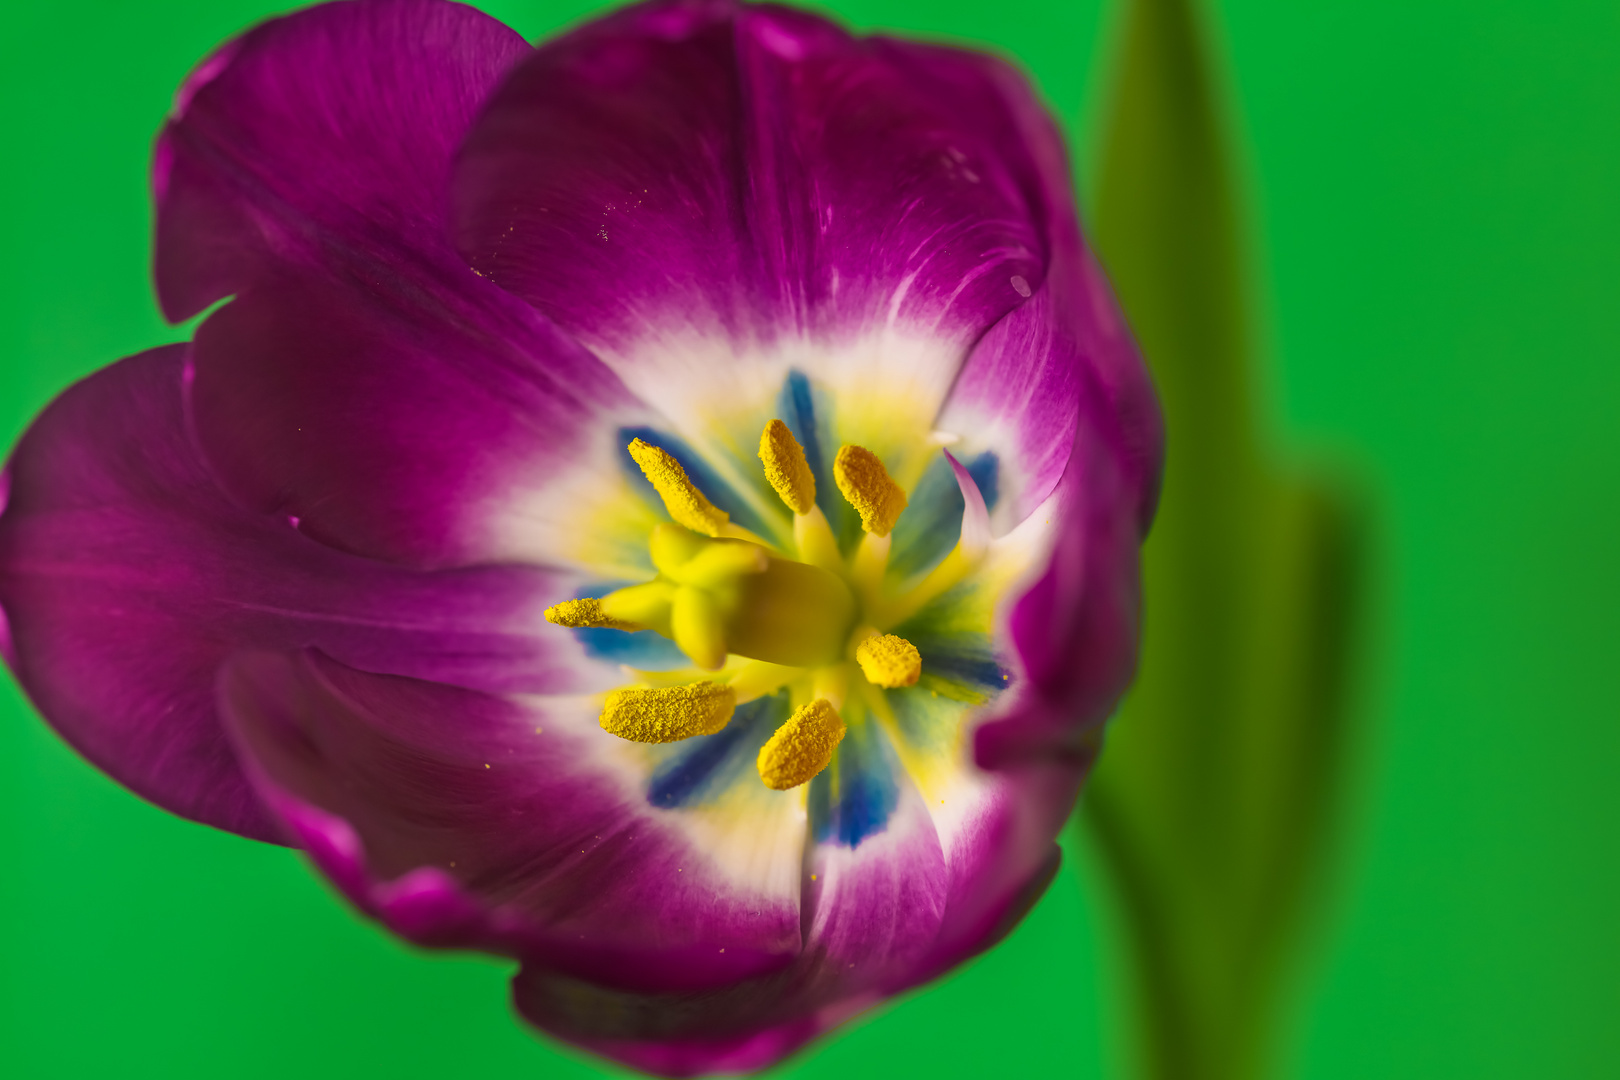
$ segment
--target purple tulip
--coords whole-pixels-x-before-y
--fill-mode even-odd
[[[1038,897],[1058,865],[1055,840],[1135,662],[1139,549],[1156,491],[1162,433],[1146,372],[1079,232],[1061,138],[1024,79],[1005,63],[974,52],[847,33],[807,13],[719,0],[675,0],[623,10],[536,49],[476,10],[434,0],[353,0],[274,19],[227,45],[185,82],[155,151],[156,289],[166,316],[182,321],[220,301],[192,340],[124,359],[64,392],[20,441],[0,487],[0,646],[34,703],[68,741],[113,778],[174,813],[252,838],[296,844],[362,910],[411,942],[517,957],[516,1007],[540,1029],[623,1063],[668,1075],[761,1068],[871,1004],[936,976],[998,940]]]

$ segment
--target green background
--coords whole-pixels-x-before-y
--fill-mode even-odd
[[[1300,1077],[1584,1077],[1620,1074],[1620,542],[1620,6],[1590,1],[1228,0],[1213,8],[1255,231],[1268,344],[1260,396],[1279,452],[1354,475],[1371,508],[1374,550],[1355,697],[1356,762],[1310,945],[1291,987],[1280,1072]],[[0,1073],[24,1077],[597,1075],[598,1067],[530,1034],[508,1016],[502,965],[481,959],[417,955],[357,919],[288,853],[169,818],[100,777],[53,737],[7,680],[0,702]],[[278,8],[242,0],[8,4],[0,15],[4,255],[0,263],[0,440],[7,445],[65,384],[120,356],[185,335],[158,319],[148,283],[147,153],[177,83],[212,46]],[[1107,1075],[1117,1060],[1110,918],[1079,849],[1027,923],[993,953],[828,1041],[780,1071],[796,1077]],[[865,0],[831,5],[852,23],[985,43],[1019,58],[1069,127],[1082,169],[1110,34],[1102,2],[981,3]],[[531,37],[545,35],[597,5],[514,0],[484,6]]]

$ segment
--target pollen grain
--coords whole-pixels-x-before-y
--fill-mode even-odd
[[[760,750],[757,761],[758,772],[766,786],[775,790],[788,790],[808,782],[830,764],[834,752],[848,730],[838,713],[826,698],[817,698],[795,712],[773,735]]]
[[[646,743],[666,743],[718,732],[726,726],[735,708],[736,695],[731,687],[705,680],[693,684],[664,687],[623,687],[608,693],[600,719],[602,729],[627,740]]]
[[[678,461],[670,454],[661,448],[637,438],[628,445],[629,453],[658,493],[672,519],[691,530],[713,537],[719,536],[729,521],[729,514],[712,505],[692,481]]]
[[[861,446],[846,444],[840,448],[835,460],[834,475],[837,486],[846,499],[859,513],[864,530],[880,538],[888,536],[908,502],[906,494],[892,478],[876,454]]]
[[[607,628],[628,631],[643,629],[639,624],[612,617],[603,612],[600,599],[587,597],[562,602],[546,609],[544,616],[550,623],[567,628]]]
[[[918,681],[921,671],[921,655],[915,645],[903,638],[892,634],[884,634],[867,637],[856,647],[856,661],[869,682],[882,688],[899,688],[913,685]]]
[[[803,450],[786,424],[781,419],[772,419],[766,424],[761,437],[759,452],[766,478],[783,502],[797,515],[807,514],[815,504],[816,484]]]

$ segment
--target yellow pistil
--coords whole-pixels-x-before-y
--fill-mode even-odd
[[[727,513],[713,506],[691,480],[677,460],[663,449],[636,438],[628,445],[629,452],[659,495],[671,517],[677,522],[694,531],[713,537],[719,537],[730,521]]]
[[[601,729],[627,740],[646,743],[666,743],[718,732],[726,726],[735,708],[736,695],[732,687],[705,680],[688,685],[661,687],[625,687],[609,692],[600,719]]]
[[[758,754],[757,767],[764,785],[775,790],[787,790],[806,783],[828,766],[836,748],[846,733],[846,726],[831,703],[823,698],[817,698],[795,712],[764,745]]]
[[[675,591],[670,610],[671,637],[698,667],[712,671],[719,670],[724,664],[728,652],[721,612],[713,595],[704,589],[684,586]]]
[[[908,503],[906,494],[892,478],[878,456],[864,447],[847,444],[840,448],[834,463],[834,476],[839,490],[859,514],[865,531],[878,537],[887,537]]]
[[[914,685],[919,679],[922,661],[919,650],[910,642],[896,635],[882,634],[866,638],[856,647],[856,660],[868,681],[876,686],[892,689]]]
[[[772,419],[765,425],[761,438],[759,452],[766,478],[783,502],[797,515],[807,514],[815,504],[816,487],[815,480],[803,451],[786,424],[781,419]]]
[[[617,590],[601,598],[599,603],[604,616],[640,626],[652,628],[668,637],[670,608],[678,587],[669,581],[655,580],[650,582]]]
[[[628,631],[644,629],[642,625],[607,615],[602,609],[601,600],[596,598],[582,598],[563,602],[545,609],[544,616],[550,622],[556,625],[569,628],[607,628]]]

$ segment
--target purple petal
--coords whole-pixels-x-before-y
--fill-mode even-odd
[[[932,944],[944,917],[950,879],[934,821],[914,785],[903,779],[899,803],[883,832],[866,838],[855,848],[836,842],[816,844],[809,865],[816,877],[804,901],[807,912],[807,948],[818,995],[830,1000],[862,993],[891,993],[905,982]]]
[[[517,33],[469,7],[435,0],[361,0],[319,6],[262,24],[208,58],[184,84],[156,149],[153,180],[157,204],[155,275],[164,312],[177,321],[253,284],[268,265],[280,262],[365,264],[384,275],[408,256],[440,261],[447,250],[443,227],[446,185],[452,155],[493,86],[529,50]]]
[[[297,841],[354,901],[398,933],[427,946],[488,948],[623,992],[668,994],[709,990],[786,966],[800,947],[796,873],[802,830],[790,815],[777,815],[787,828],[787,882],[735,873],[720,854],[691,843],[675,814],[651,808],[644,797],[644,776],[626,765],[641,749],[604,733],[595,725],[599,702],[594,698],[512,701],[429,682],[365,674],[316,655],[253,653],[232,660],[221,679],[220,703],[257,787]],[[767,838],[769,822],[750,822]]]
[[[1043,510],[1056,522],[1049,562],[1024,595],[1013,602],[1008,632],[1025,674],[1023,695],[1012,711],[983,725],[975,732],[977,761],[988,769],[1053,758],[1084,766],[1094,756],[1097,726],[1108,716],[1134,673],[1140,604],[1137,551],[1153,515],[1163,457],[1163,425],[1150,379],[1104,277],[1081,237],[1062,137],[1024,78],[1005,64],[982,54],[898,41],[889,46],[914,79],[994,144],[1033,195],[1050,258],[1044,283],[1027,282],[1030,299],[988,330],[964,365],[938,423],[942,429],[963,435],[962,452],[992,451],[1002,463],[1004,480],[998,518],[1005,527]]]
[[[655,1076],[678,1078],[715,1075],[746,1075],[768,1068],[817,1037],[877,1003],[875,998],[856,1002],[848,1002],[762,1029],[735,1036],[628,1040],[579,1040],[584,1046],[607,1058]],[[517,1007],[527,1018],[534,1019],[529,1002],[531,994],[526,972],[520,974],[514,986]],[[601,1007],[626,1007],[649,1013],[657,1004],[648,1001],[602,1002]]]
[[[790,969],[701,997],[628,995],[560,976],[538,965],[525,965],[514,983],[518,1010],[538,1026],[614,1060],[660,1075],[689,1076],[762,1069],[878,1002],[935,977],[1000,940],[1040,897],[1057,866],[1057,850],[1051,840],[1071,809],[1081,772],[1069,765],[1045,763],[1011,776],[988,779],[976,806],[956,818],[953,837],[944,849],[915,790],[908,787],[889,831],[853,849],[834,844],[818,846],[807,870],[804,922],[807,929],[804,950]]]
[[[534,569],[492,569],[419,573],[344,555],[303,536],[284,519],[247,513],[222,496],[186,435],[181,400],[185,346],[170,346],[119,362],[70,389],[43,413],[22,440],[10,465],[11,493],[0,521],[0,601],[13,633],[13,668],[38,707],[74,747],[120,782],[178,814],[262,839],[275,835],[240,774],[215,713],[212,685],[219,662],[236,648],[317,646],[358,666],[504,690],[538,690],[576,686],[586,666],[567,635],[542,637],[541,608],[565,593],[560,582]]]
[[[908,980],[913,984],[931,979],[999,942],[1027,913],[1044,892],[1055,871],[1060,854],[1053,841],[1067,820],[1089,763],[1049,760],[1025,763],[983,776],[983,787],[964,812],[935,816],[949,875],[945,913],[927,954],[916,962]]]
[[[961,435],[964,455],[992,451],[1000,463],[1001,488],[997,519],[1004,529],[1024,520],[1050,495],[1063,473],[1074,438],[1086,359],[1056,310],[1063,305],[1053,294],[1056,272],[1039,292],[991,328],[969,357],[937,422],[942,430]]]
[[[469,311],[450,290],[406,307],[345,281],[312,272],[258,285],[211,316],[197,331],[190,402],[197,437],[227,489],[249,508],[299,517],[303,531],[338,548],[417,565],[520,560],[557,565],[555,538],[580,528],[572,501],[586,478],[617,477],[618,425],[644,415],[614,378],[576,346],[540,325],[532,312]]]
[[[938,422],[942,429],[965,436],[964,451],[994,450],[1005,466],[1001,519],[1009,525],[1022,520],[1052,492],[1067,463],[1084,380],[1096,380],[1117,416],[1149,510],[1162,455],[1162,423],[1147,372],[1104,277],[1084,243],[1075,209],[1074,187],[1062,136],[1026,79],[1006,63],[986,54],[893,40],[886,45],[912,78],[993,145],[1032,196],[1049,261],[1045,283],[1024,282],[1019,290],[1030,299],[989,330],[966,361]]]
[[[536,306],[596,350],[647,400],[695,400],[692,380],[707,380],[730,395],[775,392],[789,363],[828,369],[833,383],[866,384],[884,376],[902,380],[931,418],[971,342],[1023,298],[1014,282],[1039,287],[1046,260],[1045,242],[1027,186],[988,139],[914,83],[883,42],[857,40],[818,17],[784,9],[680,0],[627,10],[543,47],[502,86],[469,137],[453,185],[457,242],[479,271]]]
[[[264,24],[228,46],[189,80],[157,148],[154,178],[158,204],[156,275],[166,312],[178,319],[231,292],[238,296],[198,331],[192,404],[198,438],[227,491],[250,508],[297,516],[306,532],[346,550],[427,566],[521,558],[544,561],[535,520],[560,511],[546,499],[564,462],[612,467],[603,412],[631,407],[619,380],[534,311],[473,274],[449,244],[445,219],[450,158],[498,78],[529,50],[511,31],[467,7],[425,0],[361,0],[325,5]]]
[[[1081,421],[1065,471],[1045,510],[1058,522],[1048,562],[1027,591],[1013,602],[1006,630],[1024,669],[1022,696],[1010,714],[980,727],[975,734],[975,760],[986,769],[1006,768],[1024,760],[1051,758],[1085,763],[1094,755],[1099,726],[1112,712],[1135,672],[1140,629],[1139,549],[1154,489],[1132,467],[1135,461],[1122,450],[1121,420],[1096,390],[1081,398]]]
[[[805,929],[804,946],[789,967],[701,995],[650,995],[629,993],[567,977],[542,964],[526,964],[513,983],[518,1011],[541,1028],[612,1059],[659,1075],[686,1076],[763,1068],[872,1005],[915,984],[934,947],[947,905],[948,875],[934,827],[915,789],[906,783],[900,806],[885,831],[852,848],[836,843],[818,845],[807,862],[801,923]]]
[[[659,1075],[682,1076],[761,1069],[889,996],[925,982],[1000,940],[1040,897],[1056,869],[1057,851],[1051,840],[1071,809],[1082,771],[1070,763],[1041,762],[1004,775],[979,776],[976,792],[953,804],[948,822],[935,817],[908,783],[888,829],[853,848],[836,843],[818,845],[807,864],[804,903],[805,947],[791,969],[702,997],[651,997],[616,992],[562,977],[535,964],[523,967],[514,985],[518,1009],[536,1025],[615,1060]]]
[[[887,829],[854,846],[819,844],[806,863],[803,900],[718,873],[710,855],[686,840],[680,812],[654,811],[609,763],[618,744],[560,699],[506,700],[426,682],[363,674],[315,655],[241,654],[226,666],[220,702],[256,787],[295,841],[358,906],[410,941],[433,947],[486,949],[524,961],[513,988],[518,1010],[543,1029],[626,1064],[671,1075],[763,1067],[851,1016],[990,945],[1018,919],[1051,877],[1053,835],[1073,799],[1079,771],[1054,763],[984,782],[985,797],[956,819],[948,850],[917,790],[907,782]],[[804,827],[798,817],[774,842],[788,845],[796,868]]]
[[[972,352],[938,421],[941,429],[963,435],[962,452],[993,451],[1005,467],[1000,519],[1009,526],[1023,520],[1054,491],[1067,466],[1087,383],[1106,398],[1109,423],[1132,490],[1127,496],[1144,531],[1154,509],[1163,452],[1163,424],[1146,370],[1113,304],[1107,285],[1088,257],[1076,274],[1074,264],[1054,263],[1044,287],[990,330]]]

